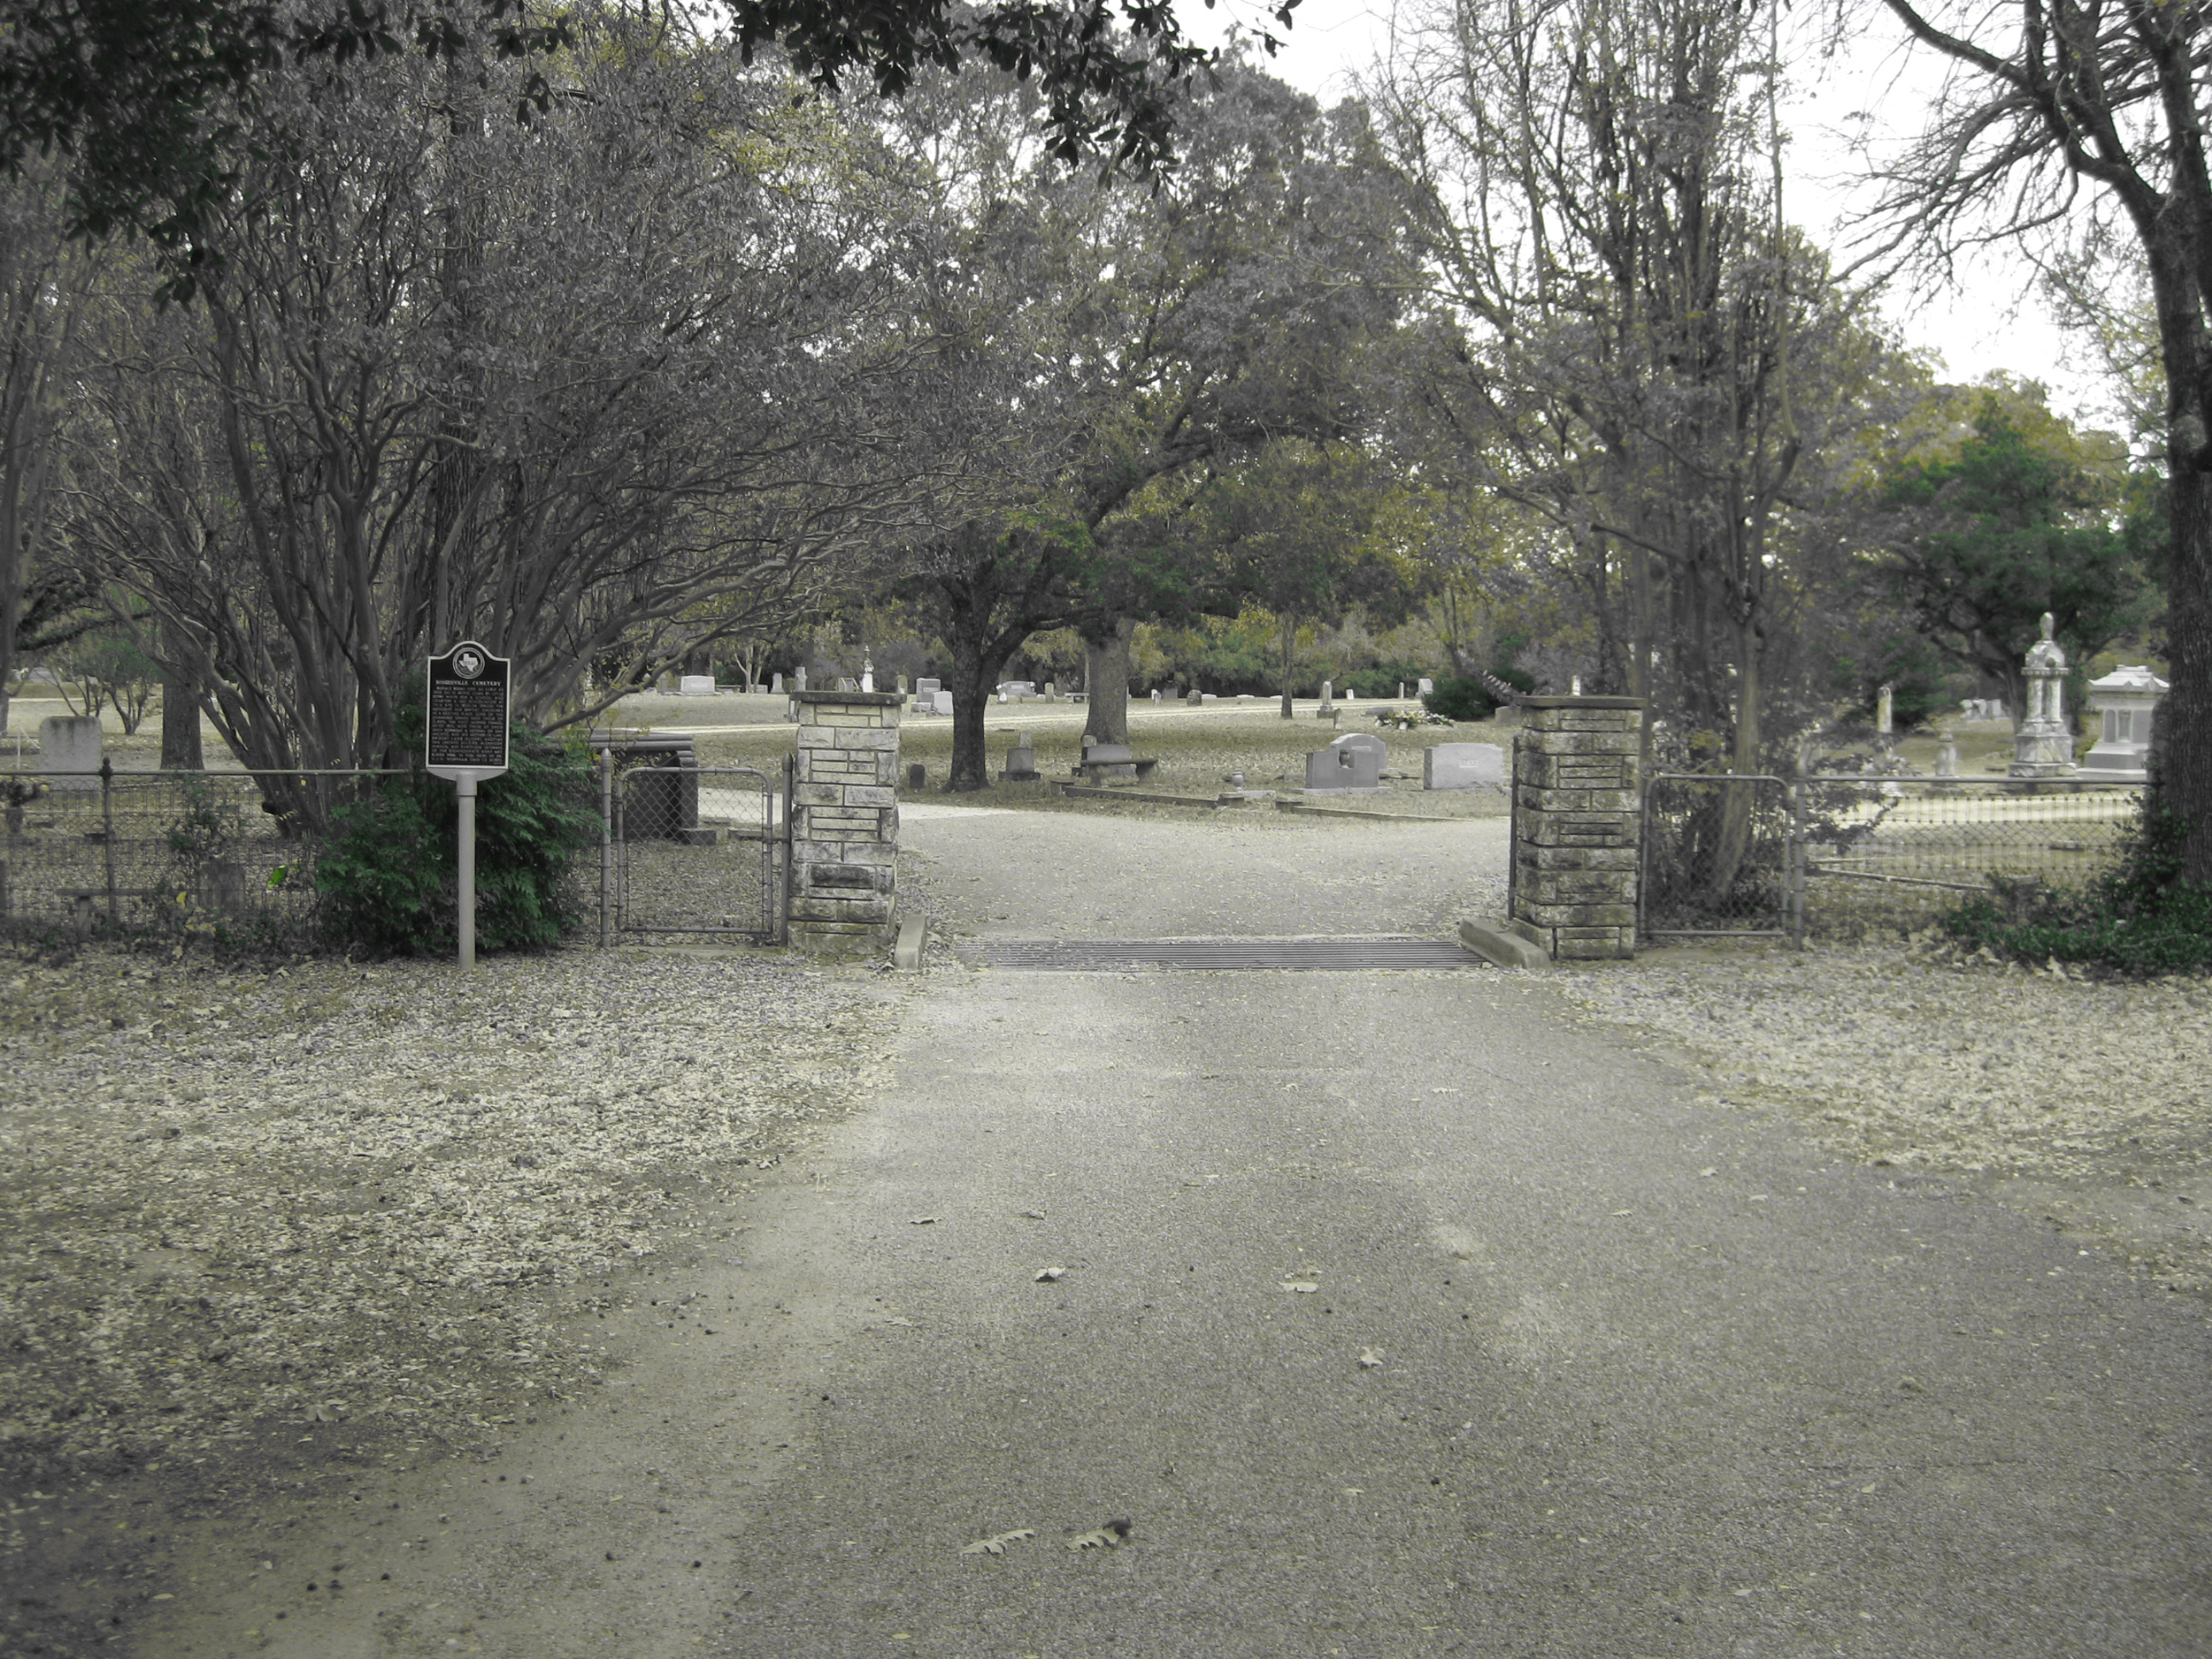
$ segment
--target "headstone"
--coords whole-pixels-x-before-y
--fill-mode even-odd
[[[1200,701],[1203,703],[1208,703],[1218,701],[1217,694],[1200,694]]]
[[[1381,772],[1388,750],[1381,738],[1371,734],[1355,732],[1336,738],[1327,749],[1311,753],[1308,758],[1304,787],[1307,793],[1377,793],[1381,787]]]
[[[1881,685],[1878,692],[1875,722],[1877,732],[1883,736],[1892,735],[1893,729],[1893,684],[1886,682]]]
[[[896,677],[896,685],[898,692],[902,696],[908,693],[908,677],[902,673]]]
[[[780,672],[773,674],[769,690],[771,695],[782,696],[785,690],[783,677]]]
[[[1334,714],[1334,683],[1330,680],[1324,680],[1322,684],[1319,706],[1316,711],[1316,718],[1333,719]]]
[[[861,689],[856,682],[849,677],[841,677],[836,680],[835,689],[841,692],[856,692]]]
[[[872,693],[875,690],[872,660],[864,659],[864,669],[860,678],[859,689],[866,692]]]
[[[1398,683],[1397,698],[1403,701],[1407,696],[1406,684],[1402,681]]]
[[[927,768],[922,763],[909,763],[907,771],[907,787],[911,791],[923,790],[927,783]]]
[[[1425,697],[1434,694],[1434,682],[1431,678],[1423,677],[1419,680],[1417,690],[1419,696]]]
[[[1150,692],[1151,700],[1156,702],[1162,702],[1162,693],[1159,689],[1156,688]]]
[[[2047,611],[2041,618],[2042,637],[2027,653],[2025,668],[2028,686],[2027,713],[2014,733],[2014,757],[2007,769],[2008,776],[2034,780],[2065,778],[2075,774],[2072,732],[2063,718],[2063,686],[2067,666],[2064,653],[2053,638],[2054,617]]]
[[[942,682],[938,678],[925,677],[916,679],[915,690],[917,696],[925,696],[934,693],[941,689]]]
[[[941,716],[950,717],[954,714],[953,694],[945,690],[939,690],[933,693],[933,713]]]
[[[681,676],[678,682],[678,695],[688,697],[692,696],[714,696],[715,690],[715,683],[712,674],[704,676],[687,675]]]
[[[1057,701],[1057,690],[1055,683],[1048,682],[1044,684],[1042,696],[1046,701]]]
[[[1036,769],[1034,749],[1024,733],[1011,733],[1006,767],[1001,775],[1003,781],[1036,781],[1039,775]]]
[[[98,790],[101,783],[97,775],[102,761],[102,732],[97,715],[47,716],[40,724],[40,770],[45,773],[81,775],[52,777],[50,787],[64,790]]]
[[[2078,775],[2082,781],[2118,783],[2147,783],[2147,763],[2155,708],[2170,689],[2167,682],[2144,665],[2124,665],[2087,686],[2089,708],[2101,717],[2099,739],[2081,761]]]
[[[1948,727],[1939,729],[1937,753],[1934,775],[1939,780],[1953,780],[1958,777],[1958,750],[1954,733]]]
[[[1582,678],[1577,674],[1571,678],[1571,696],[1579,698],[1583,695]]]
[[[1505,788],[1505,757],[1503,746],[1480,743],[1437,744],[1424,750],[1423,787],[1426,790],[1453,790],[1484,787]]]
[[[796,668],[793,681],[793,689],[798,692],[805,692],[808,688],[808,678],[806,667],[802,664]]]
[[[1347,688],[1346,694],[1346,698],[1348,702],[1358,700],[1358,695],[1355,688]]]

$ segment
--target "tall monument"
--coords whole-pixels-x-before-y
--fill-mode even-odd
[[[2063,681],[2068,665],[2064,653],[2053,638],[2054,617],[2047,611],[2041,617],[2041,639],[2026,653],[2027,710],[2014,733],[2015,754],[2007,770],[2011,777],[2033,780],[2069,779],[2075,772],[2073,733],[2063,711]]]

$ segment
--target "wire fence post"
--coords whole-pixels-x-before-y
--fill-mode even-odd
[[[113,770],[111,758],[103,755],[100,769],[103,822],[102,840],[105,891],[112,931],[120,924],[116,869],[112,792]]]
[[[611,910],[614,852],[613,829],[613,758],[611,746],[600,750],[599,759],[602,832],[599,892],[600,947],[605,949],[611,945],[613,917]]]
[[[1789,927],[1794,948],[1802,952],[1805,947],[1806,916],[1807,850],[1804,794],[1802,780],[1793,780],[1785,786],[1790,826],[1785,856],[1785,881],[1787,894]]]

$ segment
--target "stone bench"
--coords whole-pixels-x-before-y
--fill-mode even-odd
[[[1159,764],[1157,758],[1135,757],[1127,744],[1093,744],[1085,750],[1083,759],[1072,769],[1072,774],[1095,781],[1108,776],[1145,778]]]

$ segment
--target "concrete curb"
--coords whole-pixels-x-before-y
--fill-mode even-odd
[[[1547,953],[1540,946],[1500,923],[1471,919],[1462,921],[1459,935],[1462,946],[1499,966],[1534,969],[1548,968],[1552,963]]]

